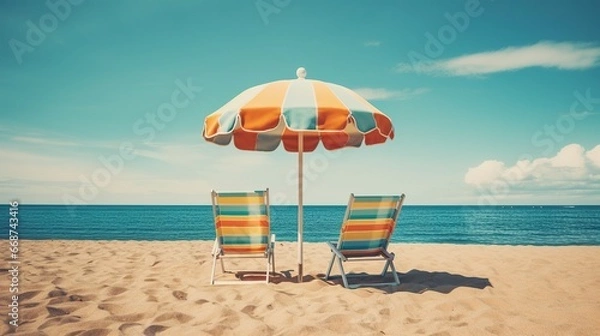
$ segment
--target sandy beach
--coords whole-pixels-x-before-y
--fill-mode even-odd
[[[339,278],[326,282],[321,280],[331,254],[325,244],[305,244],[305,283],[294,283],[296,264],[296,243],[278,242],[276,250],[276,273],[271,284],[252,284],[237,286],[209,286],[212,241],[157,242],[73,241],[20,241],[18,335],[288,335],[599,335],[600,328],[600,247],[557,247],[395,244],[389,249],[397,254],[396,266],[402,283],[399,287],[344,289]],[[9,266],[5,256],[0,287],[4,322],[0,327],[1,335],[13,333],[7,306],[11,302]],[[350,263],[349,270],[377,272],[381,264],[372,262],[364,264]],[[263,262],[241,260],[230,264],[239,268],[248,264],[248,269],[261,269]],[[8,242],[0,244],[3,251],[8,251]]]

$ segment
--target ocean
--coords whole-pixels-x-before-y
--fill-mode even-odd
[[[418,206],[404,205],[392,241],[398,243],[438,243],[504,245],[600,245],[600,206]],[[167,205],[162,206],[150,205],[141,206],[129,205],[85,205],[79,206],[47,205],[19,205],[17,231],[20,239],[41,240],[45,239],[88,240],[214,240],[215,234],[211,206]],[[323,242],[337,239],[346,206],[304,206],[304,242]],[[272,232],[276,234],[278,241],[297,241],[297,206],[271,206]],[[9,208],[6,204],[3,208],[6,233],[9,229]]]

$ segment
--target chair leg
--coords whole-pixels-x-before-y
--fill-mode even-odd
[[[275,272],[275,252],[273,249],[271,252],[271,270],[274,274]]]
[[[325,280],[328,280],[334,263],[336,257],[334,253],[332,251],[332,257],[330,262],[325,276]]]
[[[394,278],[395,284],[398,285],[400,284],[400,282],[396,269],[394,265],[393,260],[391,260],[390,263],[391,270]]]
[[[271,255],[268,255],[266,259],[266,278],[265,283],[268,284],[269,282],[270,277],[271,263]]]
[[[216,261],[218,255],[219,254],[215,253],[213,255],[213,260],[211,273],[210,284],[213,285],[214,285],[215,279]]]
[[[390,260],[388,259],[385,264],[383,270],[381,274],[381,277],[385,277],[385,276],[387,273],[388,269],[390,266]]]
[[[223,258],[218,258],[220,259],[221,267],[223,273],[226,273],[226,268],[225,270],[224,262]]]
[[[272,233],[270,242],[271,246],[271,250],[270,248],[272,261],[271,263],[272,267],[272,272],[275,273],[275,247],[276,235]]]
[[[335,258],[338,259],[338,263],[342,278],[344,287],[347,288],[349,288],[348,284],[348,280],[347,279],[346,274],[343,268],[343,261],[340,259],[342,258]]]

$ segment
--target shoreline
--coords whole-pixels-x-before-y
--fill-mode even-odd
[[[236,286],[209,286],[213,241],[21,240],[19,278],[19,333],[42,332],[51,335],[67,335],[72,332],[89,331],[91,335],[227,335],[238,334],[259,335],[316,334],[374,335],[415,334],[447,333],[451,335],[487,334],[586,335],[600,334],[600,294],[594,289],[600,287],[600,246],[530,246],[393,243],[388,250],[396,254],[396,266],[401,282],[399,287],[344,289],[338,276],[328,282],[320,279],[328,266],[330,251],[324,243],[304,243],[304,263],[305,283],[295,283],[297,243],[276,242],[276,274],[270,284],[247,284]],[[346,263],[347,270],[374,274],[380,271],[381,263]],[[264,262],[240,259],[226,263],[237,268],[264,269]],[[3,302],[9,302],[10,293],[5,289],[0,295]],[[2,324],[0,334],[10,331],[8,324]],[[6,276],[0,283],[1,288],[8,288]],[[9,245],[5,239],[0,248],[7,250]],[[4,304],[1,312],[6,318],[7,308]]]
[[[492,244],[470,243],[442,242],[391,242],[390,246],[415,245],[433,246],[440,245],[445,246],[449,245],[464,246],[495,247],[548,247],[552,248],[571,247],[596,247],[600,248],[600,242],[597,244],[581,244],[559,245],[546,245],[542,244],[538,245],[530,244]],[[40,239],[20,239],[19,242],[83,242],[122,243],[134,243],[138,242],[143,243],[174,243],[183,242],[214,243],[214,239],[210,240],[203,239],[157,240],[145,240],[123,239],[75,239],[59,238],[55,239],[51,238],[42,238]],[[317,242],[304,240],[304,245],[310,244],[326,246],[326,240]],[[298,243],[295,241],[282,240],[280,241],[276,241],[276,243],[294,244]]]

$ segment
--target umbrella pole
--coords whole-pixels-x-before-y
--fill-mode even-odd
[[[298,283],[301,283],[303,280],[303,136],[301,132],[299,132],[298,137]]]

